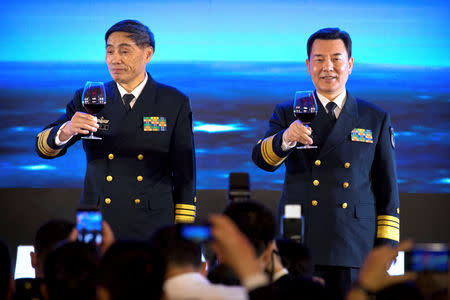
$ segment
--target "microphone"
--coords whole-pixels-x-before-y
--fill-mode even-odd
[[[288,239],[298,243],[303,243],[304,231],[304,221],[301,215],[301,205],[289,204],[284,206],[284,214],[281,219],[281,234],[284,239]]]
[[[249,173],[229,173],[229,188],[228,195],[229,201],[233,202],[237,202],[246,201],[250,200],[250,194]]]

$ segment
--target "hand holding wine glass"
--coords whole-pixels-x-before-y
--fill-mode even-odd
[[[103,82],[95,82],[87,81],[81,99],[83,106],[89,114],[91,114],[95,116],[102,110],[106,103],[106,94]],[[94,136],[92,130],[89,136],[82,137],[82,139],[99,140],[103,138]]]
[[[294,114],[297,118],[305,127],[309,127],[309,123],[310,124],[317,114],[317,105],[315,97],[313,91],[297,91],[295,94],[293,108]],[[310,149],[317,148],[317,146],[311,145],[305,144],[307,145],[297,147],[297,149]]]

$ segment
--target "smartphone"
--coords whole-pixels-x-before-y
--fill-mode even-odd
[[[448,272],[449,260],[448,256],[449,252],[449,245],[444,243],[429,243],[427,244],[418,244],[414,245],[410,251],[405,252],[405,271],[422,272],[426,271],[433,272]]]
[[[102,215],[100,211],[96,208],[80,208],[77,210],[76,219],[77,221],[76,226],[78,233],[78,240],[85,243],[94,243],[98,245],[102,244],[102,234],[101,236],[102,228]]]
[[[178,232],[180,237],[194,242],[199,243],[210,241],[212,240],[211,229],[211,228],[210,224],[204,223],[206,224],[192,224],[184,223],[182,224],[177,224],[178,228]]]

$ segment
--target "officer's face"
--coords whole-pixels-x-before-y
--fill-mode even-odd
[[[128,37],[128,33],[124,32],[114,32],[108,37],[106,49],[106,61],[110,74],[114,80],[130,91],[134,89],[145,77],[145,69],[146,65],[151,59],[153,52],[153,47],[139,48],[132,39]]]
[[[313,43],[310,55],[310,59],[306,61],[308,72],[311,77],[317,91],[321,94],[332,100],[343,91],[345,90],[345,85],[352,70],[353,62],[353,58],[349,59],[345,45],[341,39],[329,40],[316,39]]]

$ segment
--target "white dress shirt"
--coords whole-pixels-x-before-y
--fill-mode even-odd
[[[170,278],[165,281],[163,285],[163,290],[168,300],[226,300],[248,300],[248,293],[247,289],[241,286],[227,286],[219,284],[213,284],[209,282],[209,280],[198,272],[190,272],[184,274],[178,275]]]

